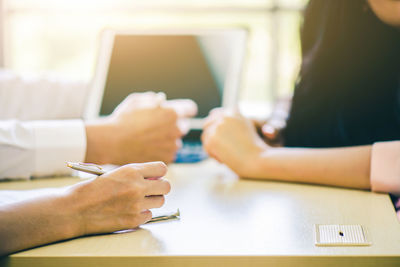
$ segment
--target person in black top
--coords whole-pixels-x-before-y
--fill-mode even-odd
[[[396,164],[400,159],[400,140],[400,123],[400,0],[311,0],[306,8],[302,34],[302,45],[303,59],[286,128],[282,131],[283,141],[280,147],[272,146],[258,135],[255,126],[251,121],[232,111],[226,110],[213,110],[206,121],[202,137],[204,148],[210,155],[228,166],[241,177],[257,179],[268,179],[364,189],[395,194],[400,196],[400,170]],[[275,131],[263,131],[264,134]]]
[[[298,81],[295,87],[294,94],[286,128],[282,132],[284,146],[293,147],[335,147],[371,144],[378,141],[396,140],[400,139],[400,30],[392,26],[396,24],[396,11],[391,17],[380,19],[380,13],[385,11],[384,1],[370,1],[369,6],[366,0],[311,0],[305,11],[304,20],[301,37],[302,53],[302,63]],[[400,8],[397,14],[397,21],[400,17]]]

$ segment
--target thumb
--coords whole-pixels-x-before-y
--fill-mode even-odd
[[[264,124],[261,129],[264,136],[271,140],[275,139],[277,136],[277,129],[271,125],[269,124]]]
[[[177,99],[173,100],[169,100],[165,102],[164,102],[162,106],[167,107],[174,109],[180,118],[183,118],[192,117],[196,115],[198,110],[197,108],[197,104],[193,101],[189,99]]]

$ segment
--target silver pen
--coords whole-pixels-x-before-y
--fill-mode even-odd
[[[67,166],[73,169],[91,174],[98,175],[98,176],[102,175],[106,173],[102,167],[96,164],[88,163],[79,163],[67,162]]]
[[[102,167],[96,164],[88,163],[81,163],[67,162],[67,166],[75,170],[85,172],[91,174],[97,175],[99,176],[105,174],[106,172]],[[147,223],[153,223],[162,221],[173,220],[179,220],[180,218],[180,212],[178,208],[175,213],[153,217],[150,221],[146,222]]]

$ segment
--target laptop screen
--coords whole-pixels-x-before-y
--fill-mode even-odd
[[[100,115],[109,115],[119,103],[130,93],[150,91],[165,92],[168,99],[181,98],[190,98],[198,104],[198,118],[204,118],[212,108],[221,106],[223,86],[216,73],[214,73],[210,58],[201,42],[201,36],[189,35],[115,35],[105,86],[102,103],[100,109]]]

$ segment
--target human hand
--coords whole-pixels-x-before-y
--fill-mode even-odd
[[[271,146],[275,146],[278,142],[279,138],[279,132],[280,128],[277,128],[274,123],[272,125],[270,120],[267,121],[265,120],[250,119],[253,124],[255,128],[257,133],[267,144]]]
[[[70,202],[75,208],[76,218],[71,219],[76,226],[76,236],[100,233],[108,233],[120,230],[135,228],[148,221],[152,218],[152,213],[149,209],[161,207],[164,203],[164,195],[170,191],[170,186],[169,182],[161,177],[165,175],[167,171],[166,165],[161,162],[150,162],[152,163],[132,164],[126,165],[108,173],[91,180],[76,184],[68,189],[68,194],[70,198]]]
[[[277,120],[272,119],[267,122],[261,126],[260,131],[262,134],[264,141],[269,145],[274,147],[278,147],[283,145],[282,134],[282,130],[286,124],[285,125],[285,121]]]
[[[267,120],[259,124],[259,129],[258,127],[260,133],[263,137],[265,142],[269,145],[275,147],[284,145],[283,144],[282,130],[286,127],[286,123],[291,105],[291,98],[280,98],[276,102],[272,112]]]
[[[204,148],[210,156],[225,164],[242,177],[247,175],[247,170],[255,159],[264,151],[268,149],[268,145],[260,138],[256,131],[254,124],[249,120],[236,113],[220,109],[214,109],[207,118],[203,129],[202,140]]]
[[[86,162],[93,162],[101,164],[108,163],[120,165],[126,164],[132,162],[144,162],[160,160],[166,163],[170,163],[174,160],[176,152],[181,146],[181,137],[187,133],[188,127],[183,127],[185,118],[194,116],[197,112],[197,106],[192,100],[184,99],[165,101],[165,94],[147,93],[134,93],[127,97],[114,111],[110,116],[103,120],[87,125],[87,133],[88,145],[87,149]]]

